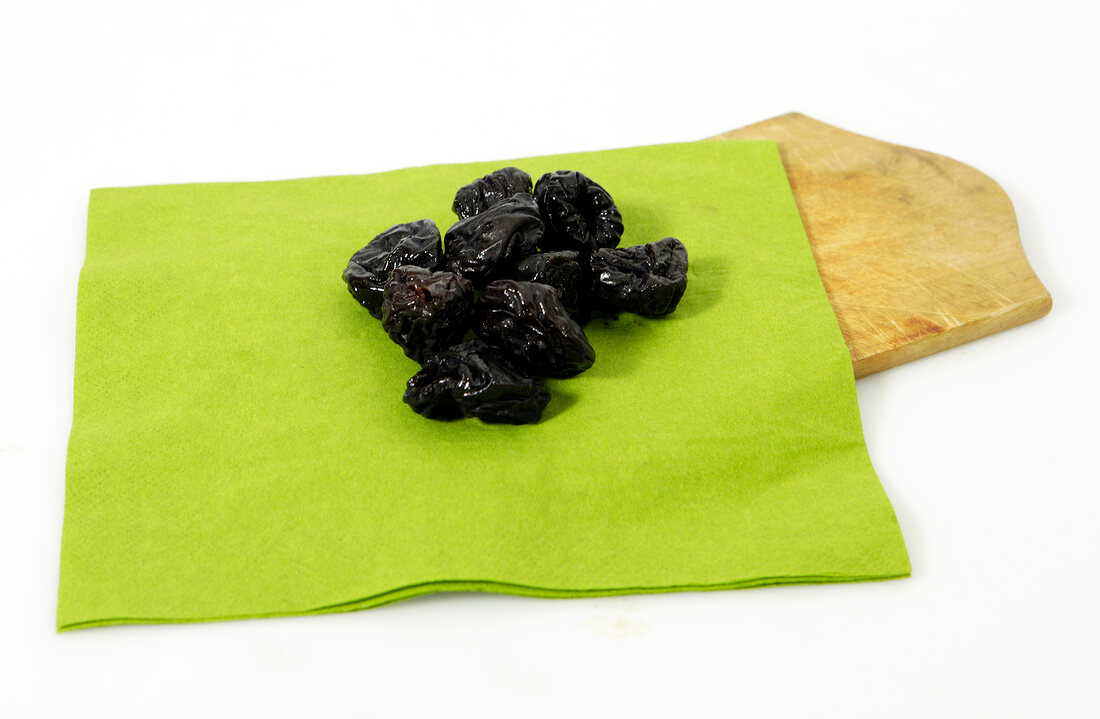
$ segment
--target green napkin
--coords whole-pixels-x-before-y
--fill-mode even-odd
[[[369,175],[271,182],[199,184],[95,190],[91,198],[86,260],[79,283],[74,422],[70,440],[58,614],[59,630],[119,623],[193,621],[353,610],[436,591],[471,590],[560,597],[904,577],[911,570],[895,516],[870,463],[863,439],[849,355],[824,293],[776,147],[771,142],[707,142],[412,169]],[[426,420],[402,403],[404,383],[418,368],[347,293],[340,275],[352,253],[391,224],[431,216],[443,230],[451,223],[450,203],[457,187],[507,163],[534,175],[561,168],[581,170],[605,186],[623,211],[626,245],[677,236],[690,250],[689,286],[677,311],[666,318],[595,319],[586,330],[598,356],[594,368],[574,379],[550,383],[553,398],[540,424],[524,426]]]

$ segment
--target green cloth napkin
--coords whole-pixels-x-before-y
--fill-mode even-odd
[[[69,446],[58,618],[59,630],[119,623],[192,621],[354,610],[436,591],[471,590],[558,597],[894,578],[910,573],[902,536],[864,445],[849,355],[827,300],[775,145],[768,142],[705,142],[411,169],[369,175],[268,182],[199,184],[94,190],[91,197],[86,260],[79,283],[74,421]],[[550,382],[553,398],[540,424],[516,426],[424,420],[401,402],[405,382],[418,368],[349,295],[340,277],[350,255],[391,224],[431,216],[443,230],[453,222],[450,205],[457,187],[508,163],[534,175],[561,168],[581,170],[608,188],[624,215],[624,246],[676,235],[690,250],[689,288],[676,313],[665,318],[596,319],[586,329],[598,356],[593,368],[573,380]]]

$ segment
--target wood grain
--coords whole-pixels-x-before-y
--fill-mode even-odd
[[[708,139],[767,139],[777,142],[826,289],[851,354],[856,377],[887,369],[1042,317],[1051,309],[1051,298],[1030,267],[1021,245],[1014,210],[1006,193],[995,181],[973,168],[949,158],[860,136],[793,112]]]

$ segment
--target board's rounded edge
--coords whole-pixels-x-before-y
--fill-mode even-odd
[[[706,138],[710,140],[756,139],[751,136],[756,132],[774,134],[768,131],[782,125],[790,137],[798,137],[787,125],[797,123],[804,132],[808,126],[815,132],[840,132],[867,142],[891,147],[922,159],[946,164],[970,174],[996,191],[998,200],[1003,202],[1012,222],[1012,231],[1003,250],[1012,252],[1028,274],[1024,279],[1034,282],[1039,292],[1004,311],[976,319],[921,338],[921,342],[912,342],[883,350],[863,357],[852,357],[856,378],[866,376],[1036,320],[1048,314],[1053,306],[1052,297],[1038,276],[1028,258],[1021,239],[1015,206],[1003,186],[986,173],[962,161],[933,152],[881,140],[842,129],[798,112],[789,112]],[[792,182],[792,190],[801,213],[806,211]],[[776,141],[786,162],[782,138],[760,137]]]

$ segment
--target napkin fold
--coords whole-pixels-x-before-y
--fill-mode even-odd
[[[121,623],[194,621],[346,611],[439,591],[466,590],[561,597],[905,577],[911,569],[893,510],[871,466],[862,434],[850,357],[821,284],[776,146],[768,142],[707,142],[407,169],[379,174],[269,182],[196,184],[93,190],[86,255],[78,295],[74,420],[69,446],[57,623],[60,630]],[[351,254],[391,224],[430,217],[445,231],[457,187],[508,163],[537,176],[556,169],[579,169],[605,186],[624,213],[624,246],[676,235],[690,251],[689,289],[675,314],[662,318],[596,318],[587,328],[597,363],[578,378],[550,383],[553,398],[540,424],[522,426],[424,420],[401,402],[405,383],[418,368],[350,296],[339,276]]]

